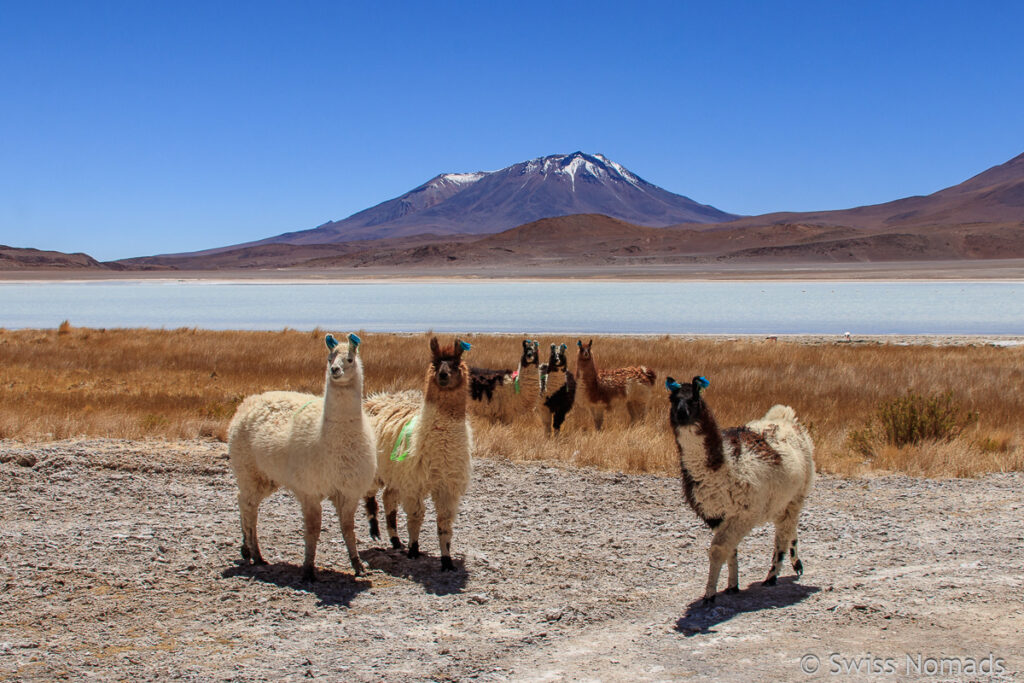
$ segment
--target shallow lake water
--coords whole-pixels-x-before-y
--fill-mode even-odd
[[[0,328],[53,328],[66,318],[75,326],[234,329],[323,329],[398,332],[618,333],[791,334],[1024,334],[1024,282],[722,282],[464,281],[436,282],[234,283],[175,281],[0,283]]]

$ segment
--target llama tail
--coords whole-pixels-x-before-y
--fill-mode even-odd
[[[656,373],[651,369],[645,366],[641,366],[640,370],[643,376],[643,380],[644,382],[653,386],[655,382],[656,378]]]
[[[789,422],[794,423],[798,421],[795,410],[789,406],[778,404],[768,410],[761,421],[776,422]]]

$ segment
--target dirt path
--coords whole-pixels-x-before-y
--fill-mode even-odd
[[[413,561],[369,542],[361,513],[358,526],[364,558],[374,569],[366,578],[352,579],[334,513],[325,513],[318,561],[320,582],[300,584],[301,518],[295,501],[281,493],[264,502],[260,534],[269,567],[239,567],[236,492],[221,443],[92,441],[31,445],[0,442],[0,680],[98,677],[108,679],[293,680],[324,677],[331,680],[661,680],[693,677],[735,681],[825,679],[839,659],[873,655],[882,669],[890,657],[897,671],[877,680],[907,680],[907,654],[928,680],[1011,680],[1024,665],[1024,474],[997,475],[978,480],[930,481],[897,476],[858,480],[819,477],[801,526],[802,553],[807,572],[799,584],[786,577],[775,588],[760,587],[770,553],[769,527],[760,530],[740,547],[741,594],[720,597],[713,610],[700,607],[709,534],[683,505],[676,480],[480,460],[455,531],[456,574],[437,573],[436,537],[424,534],[426,557]],[[981,660],[1001,657],[1002,676],[927,675],[930,656]],[[818,676],[801,673],[803,655],[819,657]],[[863,661],[857,680],[869,677]]]

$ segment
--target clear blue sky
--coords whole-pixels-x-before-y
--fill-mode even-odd
[[[77,251],[108,259],[215,247],[316,226],[401,194],[441,172],[492,170],[536,156],[580,150],[603,153],[656,185],[735,213],[842,208],[936,191],[1024,152],[1024,2],[483,2],[431,3],[102,1],[56,3],[0,0],[0,244]]]

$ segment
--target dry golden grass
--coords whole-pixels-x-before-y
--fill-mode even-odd
[[[713,382],[707,396],[723,426],[737,425],[762,415],[773,403],[791,404],[815,436],[818,470],[846,474],[885,469],[927,476],[971,476],[986,472],[1024,469],[1020,417],[1024,412],[1024,348],[773,343],[754,341],[691,341],[668,337],[598,337],[593,348],[598,367],[644,364],[656,370],[659,379],[645,420],[627,429],[625,415],[612,413],[603,432],[595,434],[585,411],[573,410],[559,438],[546,439],[539,419],[523,417],[508,425],[476,422],[475,435],[479,455],[516,460],[551,460],[627,472],[677,473],[678,469],[662,384],[668,374],[684,381],[701,373]],[[222,437],[236,405],[249,394],[277,388],[320,394],[323,385],[324,331],[228,332],[197,330],[95,330],[62,324],[59,330],[0,330],[0,438],[43,440],[83,436],[183,438]],[[851,431],[864,428],[884,400],[910,391],[925,395],[951,391],[963,409],[978,413],[978,420],[956,440],[897,448],[879,444],[872,459],[855,453],[846,442]],[[367,392],[420,387],[428,357],[428,335],[362,334]],[[474,348],[467,357],[473,365],[514,368],[522,338],[503,335],[467,335]],[[575,343],[575,338],[541,338],[543,357],[550,342]]]

